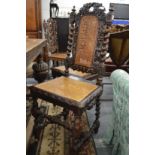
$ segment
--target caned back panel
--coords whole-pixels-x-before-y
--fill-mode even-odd
[[[96,45],[97,39],[98,30],[99,26],[99,21],[97,17],[96,16],[88,15],[89,16],[85,16],[81,17],[79,31],[78,35],[76,51],[75,60],[75,64],[78,65],[89,67],[93,66],[92,65],[93,59],[95,52]]]

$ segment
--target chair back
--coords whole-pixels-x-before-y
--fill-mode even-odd
[[[47,44],[48,52],[50,53],[54,53],[58,51],[58,45],[57,30],[57,23],[55,19],[51,18],[49,18],[46,22],[44,19],[43,25],[44,31],[44,35],[47,40]]]
[[[119,67],[125,63],[127,60],[128,62],[129,56],[129,30],[124,30],[124,31],[112,33],[110,35],[109,50],[111,58],[114,63],[117,67]]]
[[[79,11],[79,13],[76,13],[75,6],[73,9],[70,15],[70,23],[69,30],[68,45],[67,49],[68,61],[70,56],[70,66],[71,68],[85,72],[96,73],[98,68],[101,67],[105,67],[103,66],[105,59],[105,57],[107,53],[109,40],[109,32],[106,32],[107,25],[109,24],[109,16],[107,21],[107,14],[105,13],[105,9],[102,5],[101,3],[86,3]],[[66,70],[68,69],[68,65],[66,64]]]

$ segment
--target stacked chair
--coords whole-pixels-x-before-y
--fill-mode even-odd
[[[63,62],[64,62],[65,59],[67,55],[67,53],[63,51],[59,51],[58,45],[57,30],[57,21],[53,18],[49,18],[46,22],[45,19],[43,23],[45,38],[47,39],[48,55],[45,60],[49,62],[51,59],[53,63],[53,66],[58,66]]]

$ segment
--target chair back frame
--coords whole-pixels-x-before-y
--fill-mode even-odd
[[[75,7],[74,6],[70,15],[69,35],[68,37],[67,56],[65,63],[65,68],[66,68],[65,72],[67,76],[69,72],[69,67],[84,72],[103,75],[105,70],[104,63],[108,49],[109,37],[109,32],[106,32],[106,29],[109,23],[107,19],[107,14],[105,13],[105,9],[102,5],[101,3],[87,3],[81,8],[77,14],[76,13]],[[85,59],[87,55],[91,54],[90,58],[89,63],[79,63],[77,58],[79,50],[78,45],[79,39],[78,41],[81,32],[79,31],[81,27],[81,23],[84,23],[83,19],[88,19],[89,20],[85,20],[87,24],[87,25],[90,29],[90,19],[97,24],[96,28],[91,28],[95,31],[97,27],[97,36],[93,35],[96,33],[92,33],[92,37],[97,38],[93,40],[95,41],[95,47],[92,46],[93,49],[90,50],[94,53],[86,53]],[[86,42],[88,44],[89,40],[87,40],[87,36],[85,36]],[[90,52],[88,51],[84,51],[84,50],[81,52]],[[97,19],[97,22],[94,21]]]
[[[46,21],[46,20],[43,21],[44,35],[47,40],[47,46],[49,54],[56,53],[58,50],[58,45],[57,30],[57,21],[55,20],[56,19],[50,18]]]

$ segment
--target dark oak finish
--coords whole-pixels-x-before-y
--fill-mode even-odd
[[[57,37],[57,42],[58,42],[58,50],[59,52],[64,52],[67,51],[67,41],[68,41],[68,34],[69,34],[69,18],[58,18],[58,17],[57,18],[52,18],[51,21],[54,21],[56,23],[56,33],[57,33],[57,36],[56,37]],[[44,24],[47,24],[47,22],[49,22],[50,19],[48,19],[47,21],[44,20],[44,22],[43,23],[45,23],[43,24],[44,26],[46,26],[46,25],[44,25]],[[46,32],[45,27],[44,27],[44,32]],[[52,24],[52,23],[51,24]],[[53,36],[53,35],[52,35]],[[46,37],[45,38],[46,38]]]
[[[43,25],[44,31],[44,35],[47,40],[48,44],[47,45],[48,51],[49,53],[53,53],[58,52],[58,47],[57,38],[58,40],[57,35],[57,23],[54,19],[50,18],[46,21],[44,19]]]
[[[90,73],[81,72],[81,71],[74,70],[70,68],[69,69],[69,74],[75,76],[83,78],[85,78],[91,75]],[[54,67],[54,71],[57,72],[59,72],[57,74],[60,72],[62,76],[63,74],[64,76],[65,70],[65,66],[57,66],[59,67]],[[55,77],[57,75],[52,75]]]
[[[82,8],[78,14],[74,13],[76,12],[75,7],[72,11],[70,17],[70,27],[68,40],[67,55],[68,56],[65,62],[66,69],[65,73],[69,75],[69,67],[70,67],[74,70],[79,70],[83,72],[94,74],[98,74],[100,76],[104,75],[105,69],[104,63],[107,58],[107,54],[110,34],[107,30],[110,24],[109,19],[109,13],[108,15],[108,19],[107,21],[107,16],[103,13],[105,9],[99,10],[97,10],[97,5],[95,6],[93,11],[89,11],[89,8],[91,8],[91,4],[90,7],[86,8],[87,9],[86,13]],[[52,68],[53,73],[55,76],[58,72],[59,71],[54,68]],[[62,71],[59,72],[62,73]],[[96,16],[93,15],[95,14]]]
[[[96,73],[101,74],[99,73],[104,73],[104,61],[105,61],[108,48],[109,32],[106,32],[107,24],[106,18],[106,14],[104,13],[105,9],[104,8],[100,9],[98,8],[103,6],[101,5],[103,4],[95,3],[90,3],[85,7],[85,6],[81,9],[80,10],[78,14],[75,13],[75,7],[72,11],[70,17],[70,28],[68,40],[67,54],[68,56],[66,60],[66,72],[68,75],[68,68],[70,67],[74,69],[80,70],[84,72]],[[81,48],[80,50],[86,47],[87,47],[87,50],[83,52],[86,53],[92,52],[91,53],[95,52],[93,56],[93,59],[91,65],[81,64],[83,65],[76,64],[76,58],[78,54],[77,49],[78,51],[78,41],[79,37],[78,34],[81,33],[86,33],[87,30],[85,28],[84,32],[83,30],[80,32],[81,17],[83,16],[87,16],[85,17],[91,18],[91,16],[95,16],[98,20],[99,24],[98,23],[98,28],[96,41],[94,40],[96,44],[95,48],[92,48],[94,49],[90,51],[89,49],[91,45],[87,42],[87,46],[86,44],[83,48],[81,45],[80,49]],[[90,31],[90,33],[95,39],[95,33],[94,33]],[[92,24],[93,30],[95,30],[95,25]],[[89,10],[92,7],[94,10],[93,11]],[[85,59],[82,61],[87,61],[85,56]],[[71,54],[73,55],[71,58]],[[93,4],[93,8],[92,5]]]
[[[26,35],[30,37],[31,38],[42,38],[42,31],[41,16],[41,0],[26,0]]]
[[[108,48],[108,44],[109,34],[106,30],[107,25],[109,24],[109,19],[107,22],[106,17],[105,9],[101,3],[86,3],[80,10],[78,14],[75,13],[75,7],[72,11],[70,18],[70,29],[68,45],[67,52],[67,57],[65,61],[65,69],[66,77],[60,77],[31,87],[31,91],[33,98],[33,106],[32,113],[35,118],[35,126],[38,131],[43,128],[50,123],[55,123],[60,125],[71,131],[71,138],[70,143],[71,147],[70,153],[76,155],[81,148],[85,143],[92,135],[97,132],[100,125],[99,121],[100,111],[100,101],[99,99],[102,93],[102,76],[103,78],[105,68],[104,63],[106,56]],[[54,104],[54,105],[58,105],[64,108],[63,112],[56,116],[51,117],[43,114],[40,110],[38,106],[37,99],[40,98],[45,100]],[[78,126],[82,115],[84,111],[91,109],[94,105],[96,108],[95,119],[89,131],[83,131],[82,128]],[[70,68],[89,73],[97,73],[97,85],[93,84],[89,81],[77,79],[71,79],[68,77]],[[74,118],[70,125],[65,122],[66,119],[71,112]],[[92,30],[89,34],[85,28],[80,29],[80,27],[90,26],[90,19],[92,19],[92,27],[88,27]],[[82,64],[80,58],[76,59],[78,56],[79,49],[81,50],[85,49],[84,52],[86,53],[81,53]],[[86,44],[82,45],[80,38],[84,40]],[[86,54],[91,54],[89,57],[88,64]],[[89,45],[89,39],[91,39],[90,43],[93,45]],[[89,37],[87,41],[87,34]],[[71,58],[71,51],[73,56]],[[38,138],[38,135],[35,136]]]
[[[53,18],[56,20],[57,24],[57,28],[58,42],[58,47],[59,51],[66,52],[67,50],[67,45],[69,30],[69,18]]]
[[[60,52],[58,46],[57,25],[57,21],[55,19],[51,18],[49,18],[46,22],[44,19],[43,27],[44,25],[44,29],[45,39],[46,37],[48,44],[47,42],[48,54],[48,61],[51,60],[52,60],[54,65],[56,64],[57,67],[58,63],[59,62],[63,62],[65,59],[67,55],[65,52]]]

